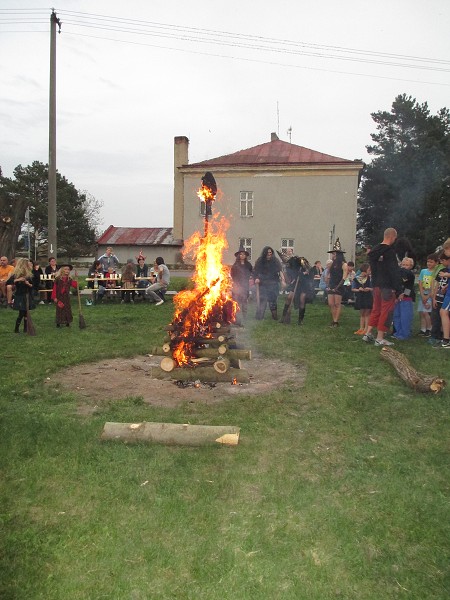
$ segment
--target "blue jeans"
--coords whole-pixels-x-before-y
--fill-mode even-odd
[[[395,337],[398,339],[406,339],[411,336],[414,311],[413,301],[409,300],[403,300],[397,302],[394,309],[393,322],[395,329]]]

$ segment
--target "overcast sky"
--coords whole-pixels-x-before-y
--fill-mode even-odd
[[[406,93],[421,102],[427,101],[432,112],[450,104],[450,2],[443,0],[320,0],[227,0],[175,0],[60,0],[54,8],[63,25],[57,40],[57,170],[76,186],[102,201],[101,225],[161,227],[173,225],[173,137],[183,135],[190,139],[190,162],[197,162],[267,142],[273,130],[281,139],[341,158],[369,160],[365,149],[375,128],[370,112],[389,110],[396,95]],[[42,1],[0,0],[0,164],[5,176],[12,176],[14,167],[37,160],[48,163],[48,116],[50,7],[46,8]]]

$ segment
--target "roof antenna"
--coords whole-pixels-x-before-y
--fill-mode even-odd
[[[292,126],[290,126],[287,131],[287,134],[289,138],[289,143],[291,143],[292,130]]]
[[[279,103],[277,100],[277,132],[278,138],[280,133],[279,120]]]

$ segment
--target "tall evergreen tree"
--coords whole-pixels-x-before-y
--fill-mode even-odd
[[[378,131],[371,135],[373,143],[366,147],[373,160],[364,170],[358,205],[358,228],[361,241],[370,245],[379,241],[385,228],[389,226],[395,227],[400,235],[409,239],[419,258],[423,258],[448,237],[450,224],[450,112],[445,107],[432,116],[426,103],[420,104],[413,98],[404,94],[396,97],[390,112],[382,111],[371,114]]]

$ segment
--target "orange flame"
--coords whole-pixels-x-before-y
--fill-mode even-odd
[[[224,320],[230,322],[234,321],[237,306],[231,297],[231,291],[229,270],[222,262],[222,253],[228,246],[225,234],[230,224],[224,217],[216,216],[210,216],[208,228],[202,238],[199,232],[195,232],[185,243],[182,257],[191,257],[195,259],[195,270],[192,278],[194,282],[194,289],[180,291],[173,300],[176,306],[173,325],[182,325],[182,333],[172,351],[172,356],[179,366],[188,364],[192,353],[195,338],[206,337],[211,333],[210,326],[215,321],[220,322]],[[203,186],[196,192],[201,199],[214,200],[210,188]]]

